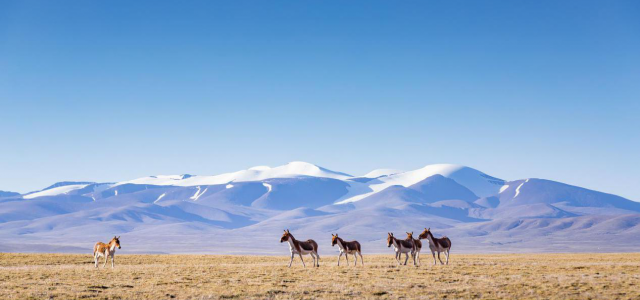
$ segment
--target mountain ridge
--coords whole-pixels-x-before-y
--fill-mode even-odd
[[[460,251],[563,251],[568,249],[601,251],[588,242],[596,234],[608,233],[603,239],[629,239],[640,230],[640,203],[614,195],[548,180],[534,178],[506,181],[466,166],[447,164],[430,165],[411,171],[380,169],[369,172],[367,176],[354,176],[302,162],[293,162],[277,167],[258,166],[234,172],[210,176],[188,175],[158,175],[111,183],[75,182],[60,182],[37,192],[0,197],[0,238],[13,241],[0,249],[27,249],[33,244],[33,251],[57,251],[56,241],[61,237],[71,241],[68,250],[86,247],[103,235],[120,235],[132,241],[130,250],[140,252],[151,251],[156,239],[171,240],[173,244],[165,250],[169,253],[230,253],[226,246],[255,248],[263,253],[276,253],[280,246],[277,242],[278,232],[288,228],[301,234],[315,237],[337,232],[362,240],[363,246],[384,253],[384,233],[392,231],[401,232],[429,227],[452,238]],[[624,243],[627,250],[640,249],[640,243],[629,240]],[[258,241],[265,246],[246,245],[246,237]],[[225,246],[214,243],[222,236],[227,236]],[[545,238],[559,239],[552,244],[544,243]],[[542,230],[546,233],[542,236],[534,230]]]

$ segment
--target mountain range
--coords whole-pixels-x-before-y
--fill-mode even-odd
[[[640,203],[614,195],[543,179],[530,178],[507,181],[465,166],[446,164],[429,165],[413,171],[381,169],[357,177],[304,162],[293,162],[278,167],[261,166],[235,172],[211,176],[184,175],[161,175],[110,183],[63,181],[40,190],[24,194],[0,191],[0,252],[67,252],[90,253],[95,241],[106,241],[115,234],[121,236],[122,252],[134,253],[288,254],[288,246],[278,242],[284,229],[289,229],[296,238],[317,240],[321,254],[338,253],[330,245],[331,233],[339,233],[344,239],[361,241],[364,253],[392,253],[386,246],[387,231],[403,237],[410,230],[416,235],[428,226],[437,236],[446,235],[453,241],[452,252],[611,252],[638,251],[640,247]]]

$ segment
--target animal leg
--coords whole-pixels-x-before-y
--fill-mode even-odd
[[[98,268],[98,255],[96,252],[94,255],[95,268]]]
[[[301,253],[299,253],[299,256],[302,262],[304,268],[306,268],[306,265],[305,264]]]
[[[318,253],[317,250],[314,252],[316,256],[316,267],[319,267],[319,260],[320,258]]]
[[[435,252],[436,251],[432,250],[433,261],[434,263],[432,264],[436,265],[436,261]]]
[[[409,257],[409,253],[405,253],[405,260],[404,265],[407,265],[407,262]]]
[[[348,257],[349,256],[348,253],[345,252],[345,257],[347,262],[347,266],[349,266]]]
[[[105,252],[104,259],[103,269],[104,268],[106,267],[106,264],[108,260],[108,256]]]
[[[438,250],[438,259],[441,263],[443,266],[444,264],[440,257],[440,253]]]
[[[362,252],[358,252],[358,253],[360,256],[362,266],[364,266],[363,257],[361,253]]]
[[[353,254],[354,256],[355,261],[354,266],[357,266],[357,254],[355,253]]]
[[[419,256],[420,258],[420,252],[417,252],[417,262],[419,267],[421,265],[420,260]]]
[[[343,253],[341,251],[339,254],[338,262],[338,266],[340,266],[340,260]]]
[[[292,251],[291,256],[290,262],[288,267],[290,268],[292,264],[292,262],[294,258],[294,254]]]
[[[450,249],[449,249],[445,252],[446,256],[446,263],[448,266],[449,255]]]
[[[111,255],[111,256],[112,270],[114,267],[114,255]]]

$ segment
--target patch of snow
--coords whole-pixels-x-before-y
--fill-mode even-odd
[[[509,185],[504,185],[500,188],[499,193],[501,193],[508,189],[509,187]]]
[[[114,193],[116,197],[118,194],[118,190],[115,190],[115,193]]]
[[[516,188],[516,192],[514,198],[518,196],[520,192],[520,188],[524,185],[524,183],[528,182],[528,180],[522,183]]]
[[[163,198],[166,194],[167,193],[164,193],[160,195],[154,202],[155,203],[156,203]]]
[[[198,187],[198,189],[196,193],[191,197],[189,198],[195,201],[197,201],[208,189],[209,188],[205,188],[202,192],[200,187]]]
[[[271,193],[272,187],[273,186],[267,183],[263,183],[262,182],[263,186],[267,187],[269,193],[270,191]]]
[[[226,186],[226,190],[227,189],[233,188],[234,185],[230,184],[227,184]]]
[[[30,199],[38,197],[49,196],[54,196],[63,194],[67,194],[72,191],[75,190],[84,188],[89,185],[87,184],[84,184],[80,185],[70,185],[62,186],[45,190],[43,191],[33,193],[23,196],[24,199]]]

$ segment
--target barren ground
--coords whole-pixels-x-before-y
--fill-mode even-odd
[[[303,268],[298,257],[290,269],[286,267],[289,256],[152,255],[116,255],[116,269],[94,268],[91,255],[45,254],[12,254],[0,253],[0,299],[29,298],[110,298],[136,299],[195,298],[201,299],[236,298],[274,298],[278,299],[297,298],[348,298],[352,297],[379,298],[540,298],[603,299],[617,298],[640,299],[640,254],[548,254],[458,255],[453,252],[449,266],[433,266],[429,256],[422,254],[422,266],[398,266],[391,255],[365,255],[365,266],[336,266],[337,256],[322,256],[320,268],[312,268],[310,256],[304,257],[308,268]]]

